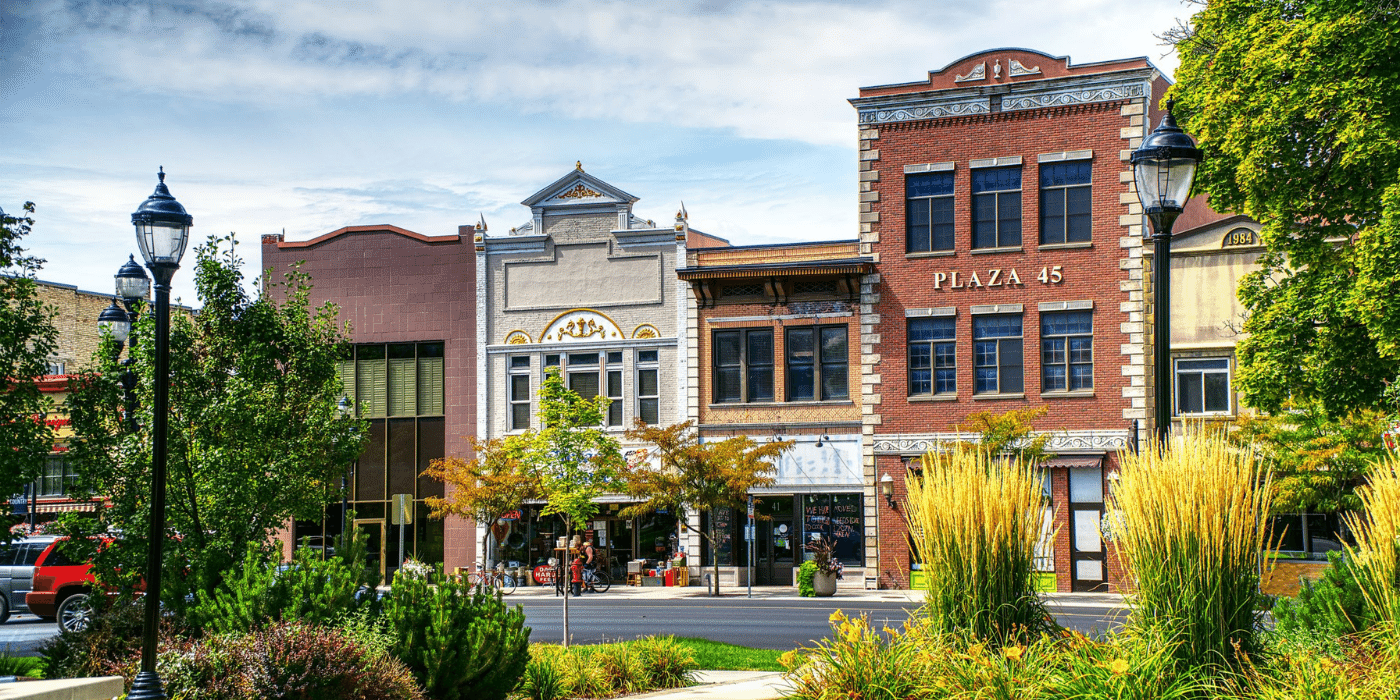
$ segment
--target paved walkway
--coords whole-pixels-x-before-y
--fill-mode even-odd
[[[682,689],[668,690],[630,696],[625,700],[698,700],[702,699],[743,700],[775,700],[784,697],[787,686],[780,673],[741,671],[699,671],[695,675],[700,685]]]

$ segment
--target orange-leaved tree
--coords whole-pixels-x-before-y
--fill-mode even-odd
[[[507,512],[521,508],[525,500],[536,497],[540,490],[540,479],[524,456],[519,442],[499,439],[485,440],[469,437],[475,457],[471,460],[455,457],[432,460],[423,476],[443,481],[448,486],[445,498],[432,497],[425,499],[431,510],[431,517],[440,518],[450,514],[467,518],[486,525],[481,545],[483,552],[487,552],[491,524]],[[489,564],[496,556],[488,556],[484,558]]]
[[[664,509],[674,512],[682,525],[706,538],[710,545],[714,595],[719,595],[718,557],[715,534],[696,530],[690,526],[687,515],[692,511],[712,511],[723,508],[745,508],[749,490],[771,486],[776,482],[775,461],[795,444],[791,441],[760,443],[747,436],[702,442],[689,421],[664,427],[646,425],[640,421],[627,434],[627,438],[651,445],[641,462],[627,471],[625,480],[628,493],[641,501],[623,510],[620,515],[631,517]]]

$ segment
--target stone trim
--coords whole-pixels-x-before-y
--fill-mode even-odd
[[[1085,150],[1065,151],[1060,152],[1039,154],[1037,162],[1041,163],[1067,161],[1092,159],[1094,153],[1090,148]]]
[[[1103,452],[1130,448],[1131,430],[1061,430],[1057,431],[1036,431],[1032,433],[1032,438],[1044,435],[1049,438],[1045,449],[1053,453]],[[880,435],[873,440],[873,455],[917,455],[939,449],[941,445],[959,442],[977,442],[981,437],[975,434],[952,432],[937,432],[931,433]]]
[[[955,162],[948,162],[904,165],[903,170],[905,174],[910,174],[934,172],[951,171],[955,170]]]
[[[973,305],[969,307],[969,314],[974,315],[996,314],[1019,313],[1024,313],[1023,304],[1019,303],[1008,304]]]
[[[1023,164],[1023,157],[1019,156],[1011,156],[971,160],[968,164],[969,169],[985,168],[1007,166],[1019,166]]]
[[[1151,341],[1146,324],[1149,313],[1150,285],[1144,260],[1143,232],[1145,223],[1140,204],[1137,200],[1134,177],[1128,157],[1146,135],[1149,127],[1146,117],[1147,105],[1151,95],[1150,83],[1144,81],[1137,92],[1139,98],[1121,106],[1119,112],[1124,121],[1120,134],[1125,146],[1119,154],[1123,164],[1120,179],[1126,190],[1120,197],[1119,244],[1122,254],[1118,266],[1127,274],[1120,281],[1120,291],[1125,295],[1118,308],[1127,317],[1122,329],[1128,336],[1128,342],[1121,344],[1122,374],[1128,378],[1128,385],[1123,387],[1121,394],[1130,404],[1121,412],[1124,420],[1142,420],[1141,440],[1152,434],[1149,408],[1153,400],[1148,350]]]
[[[1078,301],[1069,301],[1039,302],[1038,307],[1039,312],[1048,312],[1072,310],[1091,310],[1095,307],[1093,300],[1082,300]]]
[[[957,316],[957,307],[948,307],[920,308],[905,308],[905,318],[928,317],[934,317]]]

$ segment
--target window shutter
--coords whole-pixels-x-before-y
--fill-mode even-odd
[[[418,415],[440,415],[444,413],[444,359],[440,357],[418,359],[417,409]]]
[[[388,362],[388,409],[389,415],[399,416],[415,414],[416,406],[417,387],[415,365],[415,360],[411,358],[390,358]]]
[[[355,364],[353,360],[345,360],[337,363],[337,375],[342,384],[344,396],[350,399],[352,403],[356,400],[356,379]]]
[[[359,361],[356,368],[356,378],[357,394],[362,416],[384,416],[387,412],[387,395],[386,368],[385,361],[381,359]]]

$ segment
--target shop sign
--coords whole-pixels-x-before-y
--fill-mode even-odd
[[[994,268],[986,270],[984,275],[975,270],[969,273],[961,271],[933,272],[932,277],[934,290],[1006,287],[1024,287],[1025,283],[1017,269]],[[1031,278],[1044,285],[1057,285],[1062,283],[1064,275],[1063,265],[1043,266],[1038,273]]]
[[[513,521],[521,519],[521,512],[518,510],[511,510],[501,515],[499,519],[502,520]]]

